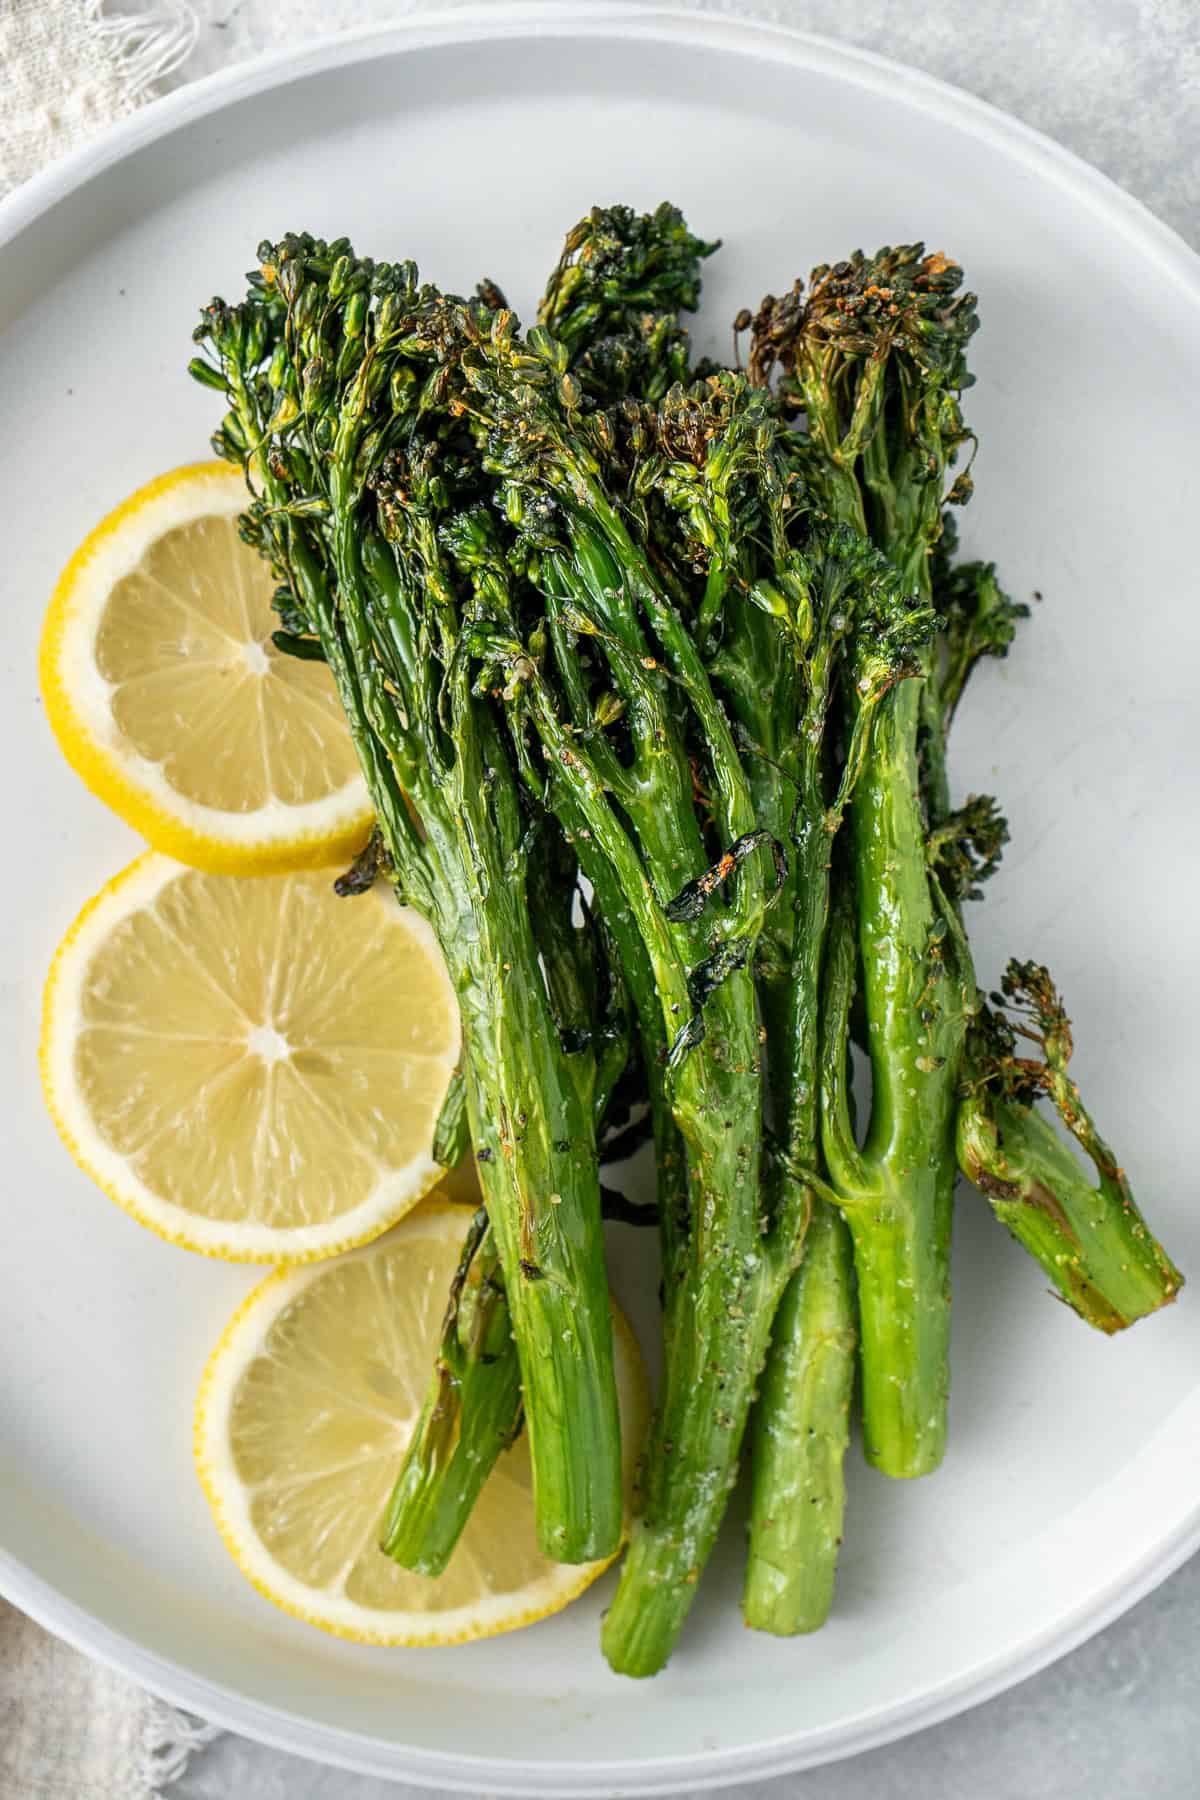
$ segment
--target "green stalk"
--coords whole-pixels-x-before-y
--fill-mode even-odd
[[[940,1163],[916,1182],[909,1178],[903,1196],[887,1193],[875,1200],[868,1190],[852,1196],[847,1208],[854,1245],[862,1344],[862,1402],[865,1455],[870,1463],[891,1478],[912,1479],[937,1469],[944,1455],[949,1372],[949,1252],[954,1166]]]
[[[816,1630],[824,1621],[831,1605],[845,1506],[844,1460],[857,1354],[858,1336],[849,1234],[841,1214],[813,1192],[812,1181],[822,1168],[819,1116],[819,994],[827,924],[832,825],[822,801],[820,742],[802,728],[798,736],[809,752],[800,759],[802,783],[793,835],[794,895],[790,977],[781,1014],[768,1027],[768,1054],[779,1072],[784,1133],[778,1172],[780,1203],[808,1208],[800,1266],[787,1285],[776,1315],[770,1351],[754,1415],[749,1550],[742,1604],[746,1624],[781,1636]]]
[[[957,1148],[963,1171],[990,1202],[996,1214],[1040,1264],[1064,1299],[1090,1324],[1107,1333],[1118,1331],[1175,1299],[1183,1279],[1143,1219],[1124,1170],[1100,1132],[1069,1070],[1073,1045],[1070,1021],[1048,971],[1040,964],[1011,961],[990,1007],[982,1004],[968,1043],[968,1068],[958,1115]],[[1089,1180],[1075,1154],[1033,1102],[1047,1096],[1062,1123],[1094,1167],[1096,1181]],[[1041,1056],[1016,1055],[1021,1040],[1036,1045]]]
[[[499,1251],[525,1395],[539,1541],[544,1553],[564,1562],[594,1561],[615,1549],[622,1531],[621,1459],[592,1104],[593,1059],[565,1055],[539,966],[528,888],[511,880],[524,832],[516,789],[491,715],[465,691],[465,672],[449,697],[458,714],[453,760],[433,780],[421,769],[412,772],[428,853],[439,858],[438,878],[430,884],[429,908],[457,993],[464,1034],[467,1109],[485,1204]],[[363,535],[351,528],[352,511],[344,502],[337,514],[339,599],[363,668],[372,667]],[[380,569],[375,603],[393,623],[390,644],[397,646],[406,625],[404,584],[385,583]]]
[[[988,1200],[997,1216],[1041,1266],[1065,1301],[1090,1325],[1110,1335],[1174,1301],[1183,1278],[1150,1231],[1130,1193],[1122,1171],[1114,1163],[1102,1168],[1098,1186],[1089,1181],[1070,1149],[1061,1142],[1050,1122],[1034,1109],[1001,1099],[988,1105],[969,1095],[958,1112],[958,1151],[963,1172]]]
[[[687,1151],[689,1230],[665,1279],[667,1364],[663,1391],[643,1466],[639,1510],[617,1594],[605,1622],[601,1644],[616,1671],[650,1676],[665,1664],[691,1607],[702,1567],[712,1549],[731,1487],[755,1379],[760,1371],[782,1275],[773,1243],[764,1239],[757,1205],[761,1128],[757,1017],[752,979],[746,970],[734,970],[713,992],[704,1009],[706,1037],[667,1072],[672,1116]],[[597,852],[606,856],[631,912],[642,928],[665,1018],[677,1027],[691,1004],[678,949],[696,928],[667,922],[648,887],[638,851],[617,819],[584,756],[535,690],[537,725],[560,784],[570,793]]]
[[[943,1457],[948,1379],[950,1226],[954,1180],[953,1139],[958,1075],[969,997],[954,977],[955,935],[936,906],[924,863],[924,836],[916,785],[913,724],[919,699],[916,682],[905,682],[882,704],[851,812],[851,858],[856,929],[849,893],[842,895],[830,943],[822,1072],[823,1138],[827,1166],[853,1237],[861,1329],[864,1445],[868,1460],[890,1476],[908,1478],[931,1472]],[[873,1080],[872,1110],[864,1146],[859,1150],[850,1118],[846,1066],[856,956],[861,965]]]
[[[666,1271],[667,1360],[663,1389],[644,1463],[639,1512],[616,1597],[605,1621],[601,1644],[614,1670],[637,1676],[655,1673],[668,1659],[694,1599],[698,1578],[714,1544],[736,1468],[755,1381],[762,1365],[780,1276],[772,1246],[763,1242],[758,1199],[761,1128],[761,1082],[756,1003],[751,972],[733,967],[704,1004],[706,1035],[668,1074],[673,1117],[687,1152],[690,1227],[683,1244],[667,1240],[675,1264]],[[617,566],[589,583],[590,600],[628,586],[644,601],[673,673],[685,687],[713,751],[718,822],[723,843],[733,843],[755,822],[732,740],[694,649],[672,608],[660,599],[636,550],[598,494],[590,494],[590,516],[602,525]],[[676,843],[662,836],[666,821],[652,794],[629,796],[650,870],[661,880],[679,878]],[[654,771],[664,764],[662,733],[657,727],[646,737],[644,767]],[[712,948],[693,926],[686,953],[696,967]],[[678,982],[659,985],[669,1007],[678,1007]],[[645,878],[629,870],[635,894]],[[730,943],[735,927],[719,917]],[[742,903],[754,908],[752,889]]]
[[[401,1466],[382,1528],[381,1548],[400,1564],[430,1577],[443,1573],[479,1495],[501,1451],[513,1442],[522,1420],[520,1371],[497,1254],[488,1234],[486,1210],[480,1209],[470,1227],[451,1291],[432,1382]]]
[[[677,1269],[681,1246],[686,1240],[688,1209],[686,1153],[671,1102],[667,1073],[670,1040],[647,946],[615,869],[587,826],[587,812],[577,804],[569,784],[558,781],[553,805],[590,885],[635,1015],[648,1097],[655,1154],[656,1195],[663,1266],[666,1273]]]
[[[511,844],[519,834],[515,796],[504,797],[499,760],[484,760],[478,729],[458,731],[458,755],[436,802],[419,782],[425,855],[439,860],[426,902],[455,986],[463,1026],[467,1107],[482,1191],[502,1261],[528,1419],[539,1541],[545,1553],[567,1563],[596,1560],[616,1548],[622,1528],[619,1434],[591,1096],[580,1059],[565,1058],[538,969],[539,952],[523,887],[513,887],[506,859],[493,854],[494,808],[507,803],[514,815],[506,835]],[[345,567],[342,604],[351,621],[359,617],[360,586]],[[395,864],[404,867],[389,840]]]
[[[733,595],[725,610],[723,643],[713,663],[747,740],[759,753],[753,764],[760,822],[789,843],[788,907],[773,916],[758,971],[777,1144],[772,1183],[773,1214],[811,1222],[795,1243],[795,1260],[803,1259],[780,1305],[755,1420],[749,1556],[743,1606],[748,1625],[781,1633],[816,1627],[832,1593],[844,1495],[839,1458],[846,1442],[857,1342],[849,1235],[842,1217],[817,1196],[825,1186],[819,1122],[819,1001],[829,902],[829,870],[834,841],[867,754],[874,711],[896,679],[905,678],[931,621],[884,562],[847,523],[811,536],[802,554],[788,550],[781,484],[769,463],[760,473],[773,546],[772,581],[754,590],[772,618]],[[826,723],[844,657],[852,657],[858,678],[856,711],[835,792]],[[784,623],[795,667],[780,666]],[[809,1496],[803,1517],[794,1510],[799,1493]]]
[[[728,1470],[719,1446],[707,1442],[693,1413],[717,1407],[718,1422],[739,1431],[747,1390],[752,1394],[781,1294],[797,1266],[820,1158],[817,1116],[817,1007],[831,842],[861,765],[867,724],[882,694],[911,664],[910,640],[928,632],[929,621],[874,551],[852,529],[825,531],[802,553],[792,551],[786,534],[791,492],[782,441],[762,400],[730,377],[669,401],[659,419],[659,435],[672,454],[660,480],[673,511],[685,518],[686,552],[681,559],[668,530],[660,538],[663,554],[685,565],[701,559],[707,574],[696,617],[714,639],[706,664],[717,693],[737,721],[756,824],[790,849],[782,905],[767,916],[756,939],[755,975],[761,995],[780,1144],[758,1233],[743,1245],[736,1233],[754,1220],[745,1212],[721,1230],[731,1252],[745,1254],[754,1276],[733,1299],[733,1318],[747,1321],[735,1344],[722,1339],[720,1321],[705,1311],[703,1263],[686,1262],[677,1313],[668,1292],[669,1327],[678,1350],[669,1361],[662,1413],[664,1444],[681,1442],[698,1468]],[[649,1529],[635,1537],[627,1582],[609,1619],[604,1645],[619,1668],[650,1673],[685,1615],[692,1587],[711,1545],[712,1510],[687,1511],[688,1487],[677,1475],[674,1495],[656,1491],[652,1464],[645,1507]],[[854,1335],[849,1283],[837,1281],[837,1266],[849,1264],[844,1225],[836,1217],[826,1223],[834,1254],[817,1256],[805,1306],[841,1321],[829,1338],[841,1357],[841,1375],[827,1379],[826,1392],[852,1384]],[[852,640],[860,656],[863,728],[852,731],[843,780],[828,801],[825,726],[839,660]],[[677,1115],[693,1158],[726,1183],[720,1142],[706,1143],[687,1118],[677,1091]],[[823,1571],[792,1571],[796,1580],[830,1587],[841,1518],[811,1549],[826,1563]],[[798,1417],[791,1440],[814,1450],[814,1483],[832,1488],[828,1460]],[[610,573],[599,585],[605,593],[637,582],[622,556],[620,581]],[[690,1360],[688,1342],[711,1346],[707,1364]],[[714,767],[732,767],[732,753],[722,745]],[[711,1213],[720,1203],[703,1191],[697,1203]],[[692,1567],[680,1562],[681,1548],[697,1551]],[[766,1518],[767,1491],[759,1489],[758,1510]],[[803,1403],[803,1382],[786,1389]],[[715,1364],[717,1388],[706,1379]]]
[[[485,873],[477,859],[486,840],[473,814],[473,796],[486,792],[483,753],[476,762],[464,756],[456,797],[462,809],[463,855],[474,941],[442,942],[459,998],[466,1047],[467,1107],[483,1196],[498,1248],[520,1364],[533,1470],[539,1541],[545,1553],[565,1562],[592,1561],[612,1552],[622,1533],[621,1460],[591,1087],[585,1073],[589,1058],[566,1056],[537,971],[539,950],[525,893],[506,883],[503,865]]]
[[[501,1449],[513,1441],[523,1422],[519,1359],[493,1233],[484,1237],[487,1209],[479,1209],[452,1287],[440,1347],[422,1411],[390,1500],[381,1547],[403,1565],[425,1574],[442,1573]],[[597,1127],[601,1124],[613,1087],[627,1062],[629,1041],[624,982],[612,967],[605,974],[610,991],[604,1001],[587,991],[592,972],[581,955],[580,934],[572,925],[566,900],[575,890],[577,870],[568,842],[554,834],[530,874],[528,889],[550,998],[561,1039],[580,1053],[591,1043],[596,1052],[593,1103]],[[601,921],[594,930],[612,936]]]
[[[746,1624],[782,1636],[819,1630],[830,1612],[845,1509],[844,1465],[858,1341],[850,1239],[840,1214],[826,1201],[814,1197],[800,1269],[790,1281],[776,1315],[771,1347],[754,1416],[750,1550],[742,1604]]]
[[[951,941],[947,918],[936,906],[925,866],[925,835],[915,754],[920,684],[905,681],[880,708],[851,811],[851,840],[858,913],[858,938],[873,1084],[871,1117],[861,1157],[835,1162],[839,1146],[827,1144],[826,1153],[853,1237],[861,1322],[864,1437],[867,1459],[890,1476],[915,1477],[935,1469],[943,1457],[948,1386],[950,1227],[955,1176],[954,1120],[964,1030],[973,995],[957,988],[943,948]]]
[[[887,1473],[910,1477],[936,1468],[944,1448],[949,1320],[948,1279],[955,1099],[967,1018],[975,1007],[974,984],[956,916],[926,869],[926,826],[918,780],[918,748],[929,731],[928,683],[933,657],[926,644],[908,678],[881,705],[865,743],[862,770],[851,808],[852,861],[874,1098],[865,1144],[858,1150],[845,1099],[844,1047],[835,1032],[825,1066],[839,1101],[826,1097],[822,1136],[831,1182],[853,1235],[861,1323],[863,1395],[867,1457]],[[798,451],[807,480],[832,518],[870,539],[923,601],[929,596],[928,558],[940,534],[942,505],[970,493],[966,474],[945,489],[959,447],[969,440],[957,399],[969,380],[964,353],[977,324],[973,297],[961,291],[961,269],[919,245],[906,245],[816,268],[807,287],[765,302],[752,320],[751,377],[764,386],[778,374],[780,395],[805,411],[806,438]],[[940,736],[926,758],[931,805],[941,818],[947,806]],[[853,983],[853,934],[840,925],[835,986]],[[849,728],[862,717],[851,697]]]
[[[602,1647],[613,1669],[632,1676],[651,1676],[665,1664],[694,1600],[700,1575],[712,1549],[732,1486],[754,1386],[764,1360],[781,1276],[773,1246],[762,1238],[754,1197],[757,1180],[758,1143],[737,1124],[740,1117],[758,1118],[756,1079],[749,1070],[697,1058],[696,1074],[676,1088],[676,1115],[690,1154],[691,1229],[682,1281],[665,1299],[671,1316],[672,1352],[645,1462],[641,1505],[616,1596],[603,1624]],[[729,1048],[754,1025],[753,996],[738,991],[751,985],[739,981],[722,1010],[728,1019],[709,1028],[721,1031]]]

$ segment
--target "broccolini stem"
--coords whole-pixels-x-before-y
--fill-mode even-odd
[[[1047,970],[1037,963],[1010,961],[991,1007],[982,1004],[968,1041],[967,1070],[958,1116],[958,1152],[964,1173],[990,1201],[996,1214],[1039,1262],[1063,1297],[1086,1321],[1107,1333],[1117,1331],[1174,1299],[1183,1279],[1142,1218],[1124,1170],[1100,1133],[1070,1071],[1073,1042],[1070,1020]],[[1091,1183],[1076,1157],[1033,1103],[1045,1096],[1095,1169],[1097,1180]],[[1040,1056],[1016,1055],[1021,1043],[1037,1045]]]
[[[604,1622],[601,1647],[615,1671],[633,1676],[652,1676],[666,1663],[694,1600],[700,1575],[712,1550],[736,1472],[753,1387],[762,1366],[781,1278],[759,1231],[756,1191],[759,1131],[756,1080],[749,1070],[709,1064],[701,1095],[675,1109],[691,1156],[691,1232],[681,1281],[664,1299],[671,1318],[671,1355],[645,1461],[641,1505],[617,1593]],[[737,991],[750,983],[731,980],[729,1002],[753,1017],[753,998]],[[704,1045],[688,1061],[700,1062]]]
[[[864,1449],[868,1461],[890,1477],[905,1479],[926,1475],[938,1467],[944,1453],[949,1372],[949,1249],[955,1168],[944,1156],[933,1168],[905,1176],[901,1197],[858,1196],[845,1208],[853,1239],[862,1345],[862,1394]]]
[[[612,863],[595,841],[587,823],[587,812],[579,806],[569,785],[558,778],[553,807],[578,854],[580,865],[594,892],[596,902],[619,963],[626,990],[636,1015],[655,1148],[656,1194],[664,1271],[676,1270],[686,1237],[688,1209],[686,1152],[673,1111],[666,1073],[670,1042],[646,944]]]
[[[381,1548],[399,1564],[431,1577],[444,1572],[473,1507],[501,1451],[514,1441],[522,1418],[520,1374],[496,1248],[488,1233],[486,1211],[481,1208],[468,1232],[443,1323],[441,1346],[425,1402],[400,1470],[383,1525]]]
[[[919,683],[906,680],[880,706],[851,811],[851,838],[859,923],[858,933],[873,1080],[871,1119],[862,1153],[847,1157],[844,1134],[828,1134],[824,1152],[854,1239],[862,1339],[864,1434],[867,1459],[889,1475],[912,1478],[936,1468],[943,1454],[948,1383],[950,1229],[955,1176],[954,1119],[965,1028],[974,1003],[973,977],[965,985],[952,952],[956,937],[927,877],[916,754]]]
[[[970,1094],[959,1107],[958,1152],[963,1172],[988,1200],[999,1219],[1039,1263],[1063,1298],[1089,1325],[1112,1335],[1174,1300],[1183,1278],[1153,1235],[1124,1184],[1109,1174],[1094,1186],[1048,1120],[1035,1110],[1003,1099],[988,1103]]]
[[[811,1191],[805,1175],[821,1166],[819,1103],[819,1029],[821,973],[827,930],[831,837],[818,783],[810,780],[811,792],[802,795],[792,842],[795,877],[794,932],[786,1008],[768,1047],[783,1072],[785,1139],[779,1163],[779,1200],[808,1207],[808,1224],[798,1248],[803,1258],[780,1302],[754,1419],[749,1557],[743,1599],[746,1624],[780,1635],[815,1630],[823,1623],[831,1604],[845,1501],[843,1469],[858,1340],[849,1233],[841,1214]]]
[[[874,1087],[871,1123],[860,1155],[844,1103],[844,1057],[840,1045],[825,1059],[834,1086],[825,1101],[825,1157],[853,1235],[859,1284],[867,1454],[879,1467],[898,1475],[922,1474],[939,1462],[944,1441],[949,1311],[948,1278],[954,1103],[966,1023],[976,1000],[960,927],[925,868],[925,829],[918,778],[918,752],[928,749],[928,800],[937,826],[948,811],[941,728],[928,694],[933,657],[928,648],[919,659],[920,678],[902,681],[876,714],[852,808],[852,836],[859,915],[859,941]],[[971,441],[957,399],[969,382],[965,350],[977,325],[974,297],[961,290],[961,269],[916,243],[814,269],[806,299],[798,282],[790,295],[765,301],[753,323],[751,371],[763,383],[779,368],[784,398],[803,403],[810,446],[806,468],[832,516],[870,537],[920,596],[929,596],[929,556],[940,534],[942,504],[969,497],[968,472],[945,484],[960,447]]]
[[[747,1622],[775,1631],[811,1629],[832,1591],[840,1531],[841,1477],[837,1462],[847,1437],[847,1417],[837,1423],[836,1402],[847,1416],[857,1340],[848,1230],[840,1214],[826,1211],[819,1109],[820,996],[829,911],[830,868],[836,835],[869,751],[875,711],[897,679],[907,680],[914,649],[927,629],[926,617],[905,586],[853,529],[842,525],[808,553],[808,588],[814,610],[802,657],[801,709],[786,753],[796,789],[786,830],[790,844],[792,906],[786,945],[786,983],[760,977],[774,1100],[783,1140],[776,1160],[775,1214],[811,1219],[799,1270],[782,1300],[755,1422],[755,1462],[745,1609]],[[841,654],[851,648],[856,667],[856,704],[834,793],[825,725]],[[795,1517],[795,1495],[809,1485],[825,1496],[824,1511],[806,1526]],[[771,682],[739,683],[743,707],[755,692],[770,693]],[[777,554],[781,575],[790,570]]]
[[[671,1238],[675,1263],[665,1271],[667,1365],[663,1393],[644,1463],[642,1507],[601,1641],[617,1672],[651,1675],[667,1661],[694,1598],[699,1575],[717,1534],[736,1469],[741,1439],[784,1274],[762,1235],[758,1198],[761,1128],[758,1029],[752,977],[746,968],[734,968],[712,993],[705,1008],[706,1034],[668,1073],[672,1117],[688,1153],[688,1232],[682,1244]],[[665,1020],[690,1003],[678,960],[682,923],[670,923],[651,895],[636,848],[613,814],[581,748],[575,748],[535,680],[531,687],[534,716],[559,786],[569,793],[597,854],[606,858],[629,911],[643,934]]]
[[[590,517],[586,523],[571,510],[571,555],[556,558],[549,573],[554,597],[572,596],[571,628],[597,643],[629,712],[634,756],[629,776],[615,776],[624,821],[612,803],[610,759],[592,750],[588,722],[567,726],[529,657],[523,675],[530,713],[552,772],[549,803],[567,793],[571,809],[559,813],[583,854],[582,823],[592,855],[604,858],[644,947],[665,1029],[673,1041],[665,1073],[673,1120],[688,1155],[687,1237],[672,1236],[671,1207],[665,1207],[669,1258],[664,1281],[668,1357],[663,1396],[644,1463],[643,1506],[603,1638],[605,1653],[618,1671],[647,1675],[663,1665],[675,1644],[723,1515],[775,1305],[785,1275],[763,1236],[759,1200],[761,1066],[753,975],[747,966],[766,903],[766,881],[750,855],[738,863],[736,897],[703,921],[705,899],[681,906],[669,897],[696,887],[705,862],[677,722],[664,702],[662,672],[641,627],[643,614],[711,756],[716,824],[725,843],[754,836],[750,797],[729,727],[689,636],[598,482],[579,470]],[[555,634],[569,705],[581,697],[569,645]]]
[[[614,1550],[622,1530],[621,1459],[591,1095],[564,1056],[537,971],[538,949],[523,894],[499,892],[494,879],[473,897],[474,946],[443,945],[458,989],[467,1047],[467,1103],[484,1199],[497,1243],[520,1361],[533,1469],[539,1540],[545,1553],[565,1562],[592,1561]],[[467,765],[462,778],[483,788],[483,768]]]
[[[742,1604],[746,1625],[780,1636],[814,1631],[824,1624],[830,1610],[845,1507],[844,1463],[858,1344],[850,1238],[841,1215],[825,1201],[814,1197],[801,1267],[788,1285],[776,1316],[772,1342],[753,1422],[750,1552]]]
[[[497,812],[511,811],[510,841],[518,829],[498,734],[486,713],[475,706],[472,730],[463,719],[453,771],[439,805],[430,795],[422,815],[427,853],[438,853],[443,872],[428,901],[458,995],[466,1048],[467,1103],[482,1188],[502,1262],[528,1417],[539,1540],[545,1553],[565,1562],[592,1561],[613,1551],[621,1534],[620,1448],[590,1086],[562,1049],[538,967],[539,951],[525,894],[514,891],[492,841]],[[357,542],[338,533],[342,608],[363,663],[369,661],[364,575]],[[399,604],[396,591],[379,597],[393,613]],[[446,820],[446,796],[455,810]]]

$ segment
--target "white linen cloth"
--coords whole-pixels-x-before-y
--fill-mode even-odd
[[[213,1741],[215,1729],[176,1712],[112,1671],[85,1658],[0,1600],[0,1800],[154,1800],[184,1771],[191,1751]]]

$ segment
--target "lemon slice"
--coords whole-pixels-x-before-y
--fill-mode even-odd
[[[45,622],[40,655],[41,684],[48,717],[67,759],[88,785],[156,848],[210,871],[252,873],[326,864],[348,856],[361,842],[371,819],[366,790],[331,675],[325,665],[279,654],[273,643],[272,578],[266,564],[238,535],[237,516],[248,504],[242,474],[222,462],[183,467],[141,488],[106,518],[79,547],[58,582]]]
[[[431,928],[382,885],[356,898],[338,899],[328,872],[310,871],[245,880],[202,873],[151,851],[133,863],[85,907],[57,951],[45,992],[41,1061],[46,1098],[61,1135],[79,1164],[131,1215],[178,1245],[228,1259],[285,1262],[327,1256],[381,1233],[427,1192],[441,1173],[431,1154],[435,1126],[460,1049],[456,999]]]
[[[253,1586],[280,1608],[336,1635],[376,1644],[447,1645],[517,1629],[559,1610],[596,1580],[611,1559],[581,1566],[549,1562],[536,1546],[529,1456],[523,1438],[500,1456],[444,1574],[430,1579],[398,1567],[377,1546],[387,1500],[427,1387],[449,1286],[471,1213],[435,1196],[384,1238],[331,1264],[277,1272],[255,1289],[230,1321],[205,1370],[197,1402],[194,1444],[198,1471],[225,1545]],[[646,1427],[649,1399],[640,1356],[628,1324],[614,1305],[615,1364],[628,1485]]]

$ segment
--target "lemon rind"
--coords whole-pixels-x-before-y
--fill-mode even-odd
[[[91,946],[100,942],[115,923],[133,910],[130,901],[148,905],[167,882],[190,867],[150,849],[124,868],[84,905],[58,946],[44,987],[39,1062],[45,1103],[61,1139],[75,1163],[122,1211],[165,1241],[192,1252],[227,1262],[301,1265],[324,1260],[372,1241],[404,1217],[434,1188],[444,1172],[429,1153],[387,1173],[357,1206],[324,1225],[283,1227],[243,1226],[227,1220],[211,1221],[161,1198],[98,1136],[78,1088],[73,1053],[79,996]],[[438,953],[432,929],[419,914],[407,912],[404,926]],[[453,1070],[459,1050],[455,1044],[446,1051],[447,1073]]]
[[[268,1329],[284,1306],[315,1277],[311,1269],[277,1269],[249,1293],[231,1317],[206,1364],[197,1395],[193,1439],[196,1470],[226,1550],[255,1591],[282,1611],[334,1637],[373,1646],[417,1648],[449,1647],[523,1629],[562,1610],[596,1582],[619,1554],[585,1565],[555,1565],[523,1594],[515,1609],[503,1596],[491,1596],[477,1606],[449,1609],[433,1627],[428,1612],[373,1611],[339,1595],[320,1608],[313,1600],[319,1593],[271,1561],[256,1534],[222,1427],[239,1380],[264,1345]],[[631,1326],[614,1303],[613,1318],[619,1368],[623,1368],[630,1407],[631,1437],[639,1447],[649,1417],[649,1396],[644,1367]],[[401,1227],[407,1233],[421,1232],[431,1225],[460,1234],[467,1208],[435,1195]],[[368,1255],[380,1247],[370,1244],[353,1254]]]
[[[115,581],[131,570],[155,537],[204,513],[228,518],[245,508],[247,497],[240,475],[226,463],[187,464],[144,485],[107,515],[74,552],[57,583],[44,622],[39,652],[39,678],[47,718],[66,759],[88,788],[158,850],[205,872],[239,874],[279,873],[347,861],[361,846],[373,817],[362,775],[320,800],[295,807],[277,799],[249,814],[201,806],[174,791],[156,764],[120,742],[106,705],[107,687],[95,666],[95,636],[104,602]]]

